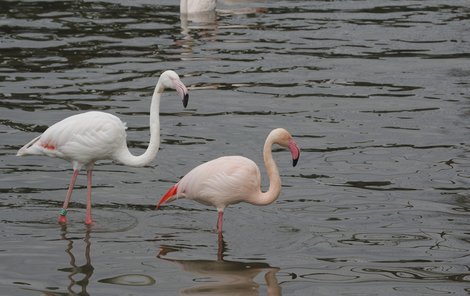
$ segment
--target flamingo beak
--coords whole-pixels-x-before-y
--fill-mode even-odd
[[[185,85],[179,80],[174,80],[173,83],[173,85],[175,89],[178,93],[182,99],[183,103],[183,105],[186,109],[188,103],[189,97],[188,91]]]
[[[297,165],[298,160],[300,156],[300,149],[295,141],[291,138],[290,138],[288,142],[288,147],[291,153],[294,167]]]
[[[178,186],[177,184],[173,186],[172,186],[165,194],[160,200],[157,205],[157,209],[159,209],[161,204],[162,204],[172,197],[177,194],[177,190]]]
[[[187,92],[185,95],[184,93],[183,100],[182,98],[184,108],[186,108],[188,103],[189,98],[189,94]]]

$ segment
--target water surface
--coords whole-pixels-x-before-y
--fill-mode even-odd
[[[217,12],[192,18],[179,17],[178,1],[1,1],[0,48],[0,178],[1,246],[0,288],[2,295],[282,295],[469,295],[470,206],[469,151],[470,8],[467,1],[228,1],[220,1]],[[95,225],[84,226],[86,185],[84,173],[79,177],[70,208],[68,225],[64,228],[55,222],[71,176],[71,165],[63,160],[40,157],[16,158],[16,150],[60,119],[87,110],[109,111],[127,122],[129,146],[136,155],[143,152],[147,145],[150,98],[159,74],[168,68],[177,71],[190,90],[190,105],[184,110],[174,91],[165,93],[161,106],[162,145],[155,161],[143,168],[133,168],[103,160],[95,165],[93,203]],[[183,199],[156,211],[154,206],[161,195],[193,166],[223,155],[241,154],[259,163],[263,174],[261,149],[268,132],[277,126],[289,129],[303,150],[298,167],[292,168],[288,151],[274,150],[284,184],[280,200],[264,208],[239,203],[226,209],[223,241],[218,243],[215,231],[216,210]]]

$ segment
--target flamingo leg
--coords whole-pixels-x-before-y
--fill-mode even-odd
[[[79,170],[74,170],[69,185],[65,200],[64,201],[63,206],[60,213],[58,220],[58,222],[63,224],[67,223],[67,218],[66,216],[68,205],[70,201],[72,194],[73,189],[76,181],[76,179],[79,173]]]
[[[223,213],[223,211],[219,211],[218,213],[217,228],[219,236],[223,235],[222,234],[223,218],[224,211]]]
[[[225,242],[223,238],[223,235],[220,231],[218,234],[218,242],[217,259],[222,262],[224,254],[226,247],[226,246]]]
[[[92,182],[92,170],[90,169],[88,170],[87,171],[87,197],[86,212],[86,216],[85,223],[86,225],[90,225],[92,224],[92,220],[91,207],[92,209],[91,202]]]

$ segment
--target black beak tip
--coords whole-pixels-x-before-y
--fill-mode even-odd
[[[297,159],[293,159],[293,166],[294,168],[297,164],[299,158],[295,158]]]
[[[185,94],[183,100],[183,105],[186,109],[188,102],[189,98],[189,94]]]

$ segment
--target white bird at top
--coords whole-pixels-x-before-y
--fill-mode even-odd
[[[192,14],[196,13],[207,12],[215,10],[216,6],[216,0],[180,0],[180,13],[185,14]]]
[[[25,145],[17,152],[17,156],[42,155],[61,158],[70,161],[73,166],[73,173],[63,205],[59,215],[58,223],[67,223],[66,215],[75,182],[81,168],[85,165],[87,172],[87,195],[85,224],[92,224],[91,206],[92,172],[96,160],[114,160],[130,166],[143,166],[151,162],[155,157],[158,151],[160,143],[160,126],[159,117],[160,99],[163,92],[166,88],[175,89],[182,98],[184,107],[186,107],[189,97],[187,89],[176,72],[169,70],[162,73],[156,85],[152,98],[150,108],[150,139],[148,147],[142,155],[136,156],[132,155],[127,146],[126,137],[126,125],[117,117],[106,112],[93,111],[70,116],[51,126],[43,133]]]
[[[183,198],[190,199],[203,204],[216,207],[218,212],[217,228],[220,239],[222,235],[223,214],[226,207],[231,204],[235,204],[241,202],[245,202],[256,205],[267,205],[273,202],[279,197],[281,190],[281,180],[278,169],[272,155],[272,148],[273,144],[277,144],[290,150],[293,161],[293,166],[296,165],[300,155],[300,149],[288,131],[282,128],[278,128],[271,131],[264,144],[263,153],[264,162],[269,179],[269,189],[265,192],[261,192],[261,177],[259,167],[251,160],[241,156],[227,156],[218,158],[197,166],[188,173],[176,184],[170,188],[157,205],[158,209],[162,203],[170,202],[179,198]]]

